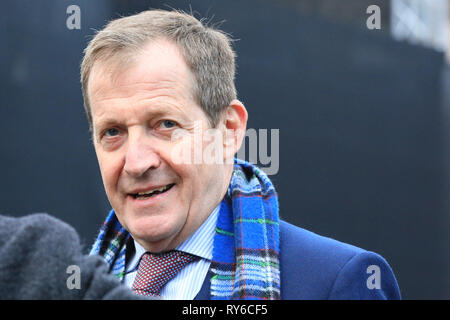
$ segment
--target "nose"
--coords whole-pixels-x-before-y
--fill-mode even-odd
[[[153,168],[153,169],[159,167],[161,163],[161,160],[158,154],[152,145],[152,138],[148,137],[144,134],[137,134],[131,135],[129,132],[128,142],[125,159],[124,170],[127,174],[135,178],[138,178],[142,176],[148,171]]]

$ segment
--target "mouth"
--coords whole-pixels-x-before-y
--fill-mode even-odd
[[[169,184],[165,186],[158,188],[150,190],[132,194],[130,194],[134,199],[141,200],[147,199],[166,192],[170,190],[175,184],[173,183],[174,184]]]

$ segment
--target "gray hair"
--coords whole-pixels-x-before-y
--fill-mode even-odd
[[[235,77],[235,53],[231,46],[231,38],[222,31],[206,25],[191,15],[180,11],[148,10],[135,15],[119,18],[108,23],[105,28],[97,32],[84,51],[84,55],[81,65],[81,82],[85,109],[91,132],[93,128],[92,116],[88,93],[88,84],[89,76],[95,61],[114,62],[117,68],[123,67],[130,58],[152,40],[166,39],[176,44],[180,50],[186,63],[194,76],[193,93],[194,98],[206,114],[212,127],[216,127],[222,113],[234,98],[236,100]],[[116,62],[117,58],[124,60],[125,64]]]

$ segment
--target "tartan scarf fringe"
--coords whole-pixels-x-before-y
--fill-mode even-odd
[[[213,244],[213,256],[210,269],[212,273],[210,291],[211,299],[224,300],[234,299],[239,300],[280,300],[279,234],[278,200],[276,192],[269,178],[259,168],[243,160],[235,159],[234,169],[227,194],[221,203]],[[93,245],[90,254],[102,256],[110,267],[110,272],[120,280],[124,280],[126,245],[131,235],[122,227],[115,214],[114,210],[111,210],[100,230],[99,234]]]

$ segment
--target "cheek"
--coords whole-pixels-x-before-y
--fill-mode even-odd
[[[168,159],[165,161],[172,172],[177,176],[179,188],[179,192],[178,199],[182,202],[192,202],[194,198],[198,196],[198,188],[202,185],[202,181],[201,172],[198,170],[197,165],[191,164],[179,163],[173,162],[171,158],[165,158]]]
[[[100,170],[104,186],[108,194],[115,190],[120,173],[120,160],[116,157],[111,154],[105,154],[101,152],[97,152],[97,156]]]
[[[202,201],[211,193],[215,193],[215,188],[217,188],[217,184],[218,176],[219,171],[217,170],[215,165],[207,165],[203,164],[201,165],[193,165],[188,168],[185,177],[185,181],[190,192],[192,198],[198,201]]]

